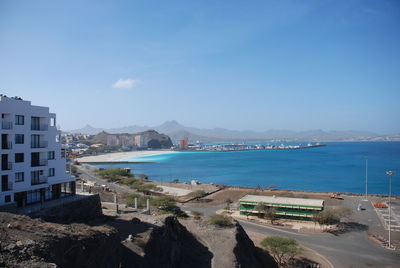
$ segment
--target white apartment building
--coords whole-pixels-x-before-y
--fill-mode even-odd
[[[0,155],[1,155],[0,175],[1,179],[0,190],[0,206],[4,205],[13,204],[20,207],[34,203],[60,198],[66,196],[75,194],[75,179],[66,171],[67,161],[66,151],[61,148],[60,139],[61,134],[56,127],[56,115],[50,112],[48,107],[33,106],[29,101],[25,101],[19,98],[10,98],[0,94],[0,103],[1,125],[0,129],[1,139]]]

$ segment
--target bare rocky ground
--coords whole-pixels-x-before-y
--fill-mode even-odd
[[[110,210],[106,215],[92,220],[89,224],[65,223],[61,224],[8,213],[0,213],[0,267],[150,267],[193,267],[277,267],[274,261],[267,253],[256,247],[238,223],[229,228],[219,228],[209,224],[204,220],[187,219],[183,220],[167,215],[157,216],[134,213],[116,214]]]
[[[115,229],[105,225],[91,226],[83,224],[61,224],[46,222],[39,219],[31,219],[30,217],[6,213],[0,213],[0,267],[111,267],[117,267],[121,254],[118,246],[119,242]]]
[[[204,219],[178,219],[174,217],[166,215],[160,216],[152,216],[134,213],[118,215],[119,221],[110,224],[119,231],[120,237],[125,248],[133,252],[141,258],[139,262],[141,266],[136,267],[233,267],[277,267],[273,259],[264,251],[256,247],[241,226],[236,223],[231,228],[221,228],[211,225]],[[114,212],[104,212],[109,215],[115,215]]]

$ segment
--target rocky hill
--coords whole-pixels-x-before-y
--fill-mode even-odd
[[[230,228],[220,228],[208,225],[205,221],[191,219],[180,222],[175,216],[164,216],[158,217],[135,214],[139,219],[131,215],[123,215],[116,217],[109,217],[102,225],[92,226],[81,224],[59,224],[8,213],[0,213],[0,267],[125,267],[161,268],[184,267],[198,268],[213,267],[277,267],[272,258],[266,253],[256,247],[238,223]]]

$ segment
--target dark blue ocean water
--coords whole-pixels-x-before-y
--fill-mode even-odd
[[[150,179],[168,181],[177,178],[181,181],[188,181],[196,179],[202,182],[242,186],[249,186],[254,187],[258,185],[265,187],[272,184],[281,189],[365,193],[365,178],[366,164],[365,157],[368,157],[368,192],[376,194],[388,194],[389,182],[386,170],[393,170],[397,173],[392,176],[392,193],[400,196],[400,142],[337,142],[327,143],[326,147],[296,150],[271,150],[224,152],[183,152],[129,159],[133,161],[158,162],[145,164],[118,164],[96,165],[103,168],[118,167],[130,167],[135,174],[143,173],[149,175]]]

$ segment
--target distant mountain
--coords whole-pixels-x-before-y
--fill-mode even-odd
[[[76,133],[83,134],[94,135],[99,133],[105,130],[104,128],[95,128],[87,124],[87,125],[80,129],[71,130],[69,131],[65,131],[68,133]]]
[[[387,136],[381,136],[373,132],[361,131],[355,131],[351,130],[347,131],[334,131],[314,130],[302,131],[280,130],[269,130],[260,132],[254,131],[245,131],[231,130],[222,128],[204,129],[184,126],[174,120],[172,121],[168,121],[158,126],[136,126],[136,125],[117,128],[106,129],[102,128],[95,128],[87,124],[84,128],[68,131],[71,133],[92,134],[96,134],[102,131],[105,131],[109,133],[136,133],[145,131],[149,129],[153,129],[159,132],[168,135],[174,141],[187,137],[192,142],[199,140],[203,142],[220,141],[301,141],[340,141],[363,140],[388,140]],[[393,139],[397,139],[397,135],[393,135]]]

